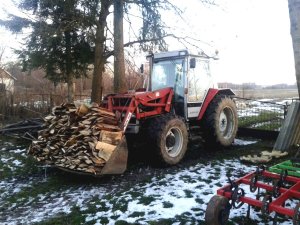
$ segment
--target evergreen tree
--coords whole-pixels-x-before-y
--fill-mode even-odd
[[[46,72],[46,77],[55,83],[64,82],[68,83],[68,101],[73,101],[74,97],[73,84],[73,78],[77,78],[85,74],[88,64],[92,62],[93,56],[93,49],[90,42],[89,42],[84,18],[80,8],[80,0],[23,0],[18,7],[31,15],[26,18],[14,15],[10,15],[10,19],[5,21],[0,21],[0,23],[9,29],[13,32],[17,33],[27,28],[31,31],[30,35],[26,38],[26,42],[23,49],[17,52],[22,60],[24,70],[29,70],[37,68],[43,68]]]
[[[102,75],[108,62],[108,58],[115,55],[116,62],[120,62],[124,64],[116,68],[115,77],[115,91],[122,91],[126,90],[125,84],[124,61],[124,47],[138,46],[140,50],[149,52],[156,49],[163,50],[167,50],[167,45],[164,38],[171,36],[177,38],[172,31],[167,32],[167,27],[161,18],[161,13],[169,10],[180,16],[181,10],[167,0],[91,0],[87,1],[83,0],[21,0],[20,9],[30,15],[26,18],[14,15],[9,19],[4,21],[0,19],[0,24],[17,33],[29,27],[31,33],[28,37],[23,50],[19,52],[23,62],[24,69],[40,68],[44,68],[49,79],[56,83],[61,82],[67,82],[69,89],[69,101],[73,100],[72,87],[72,79],[81,76],[87,68],[89,63],[94,63],[94,68],[91,98],[92,102],[100,102],[102,98]],[[130,18],[140,18],[143,22],[138,32],[132,31],[134,38],[124,44],[120,22],[115,27],[117,31],[117,35],[115,35],[108,23],[109,17],[113,9],[114,2],[119,9],[114,11],[119,15],[119,19],[126,17],[127,22],[131,24]]]

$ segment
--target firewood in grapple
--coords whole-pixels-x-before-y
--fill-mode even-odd
[[[123,133],[118,125],[118,121],[114,113],[93,104],[91,108],[83,105],[77,108],[74,104],[63,104],[53,108],[51,115],[44,117],[46,129],[40,131],[37,140],[33,141],[28,150],[28,154],[32,155],[38,161],[61,168],[65,170],[96,175],[102,175],[102,171],[109,160],[116,161],[119,157],[123,157],[122,162],[124,161],[125,165],[118,162],[110,162],[108,166],[114,167],[113,163],[116,163],[116,168],[105,169],[105,171],[109,171],[112,173],[122,173],[126,169],[127,153],[126,143]],[[119,151],[122,151],[120,156],[112,156],[119,153]],[[124,147],[118,148],[119,145]]]

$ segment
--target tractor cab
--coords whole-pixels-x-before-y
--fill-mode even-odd
[[[190,54],[186,49],[181,51],[174,51],[154,54],[149,57],[150,61],[150,80],[148,88],[149,91],[153,91],[168,87],[173,88],[174,94],[174,109],[176,114],[186,119],[197,119],[202,105],[209,88],[217,88],[213,81],[210,71],[209,64],[209,57],[202,55],[196,55]]]

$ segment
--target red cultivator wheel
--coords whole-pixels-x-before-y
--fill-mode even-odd
[[[270,173],[263,168],[259,168],[254,172],[250,173],[241,178],[238,179],[233,182],[229,179],[229,183],[217,191],[217,195],[212,197],[212,198],[208,204],[205,216],[205,220],[208,225],[221,225],[225,222],[224,218],[228,218],[230,209],[233,208],[233,209],[241,207],[245,203],[261,211],[262,215],[269,216],[273,211],[277,215],[283,215],[292,218],[294,225],[300,225],[300,178],[288,176],[286,171],[284,171],[280,174]],[[256,196],[250,195],[243,190],[249,190],[255,195],[256,191]],[[225,208],[228,209],[226,212],[227,217],[222,215]],[[225,207],[225,202],[229,203],[229,207]],[[284,204],[288,201],[292,202],[293,204]],[[276,224],[277,216],[275,216],[274,224]],[[296,207],[290,206],[296,204]]]

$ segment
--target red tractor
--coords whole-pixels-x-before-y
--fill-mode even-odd
[[[231,97],[235,94],[229,89],[218,89],[211,76],[209,66],[209,62],[210,58],[205,55],[195,55],[191,54],[186,50],[181,51],[174,51],[154,54],[149,56],[150,64],[150,74],[145,81],[145,88],[141,90],[127,93],[110,95],[106,97],[105,107],[116,114],[120,118],[123,131],[127,138],[133,137],[143,132],[147,132],[148,143],[152,144],[152,148],[156,153],[160,161],[168,165],[173,165],[179,163],[186,153],[188,140],[195,134],[201,134],[206,146],[217,147],[227,147],[231,145],[236,135],[238,124],[237,113],[235,104]],[[119,173],[122,173],[126,167],[127,157],[127,148],[123,143],[123,154],[118,155],[114,163],[119,164]]]

